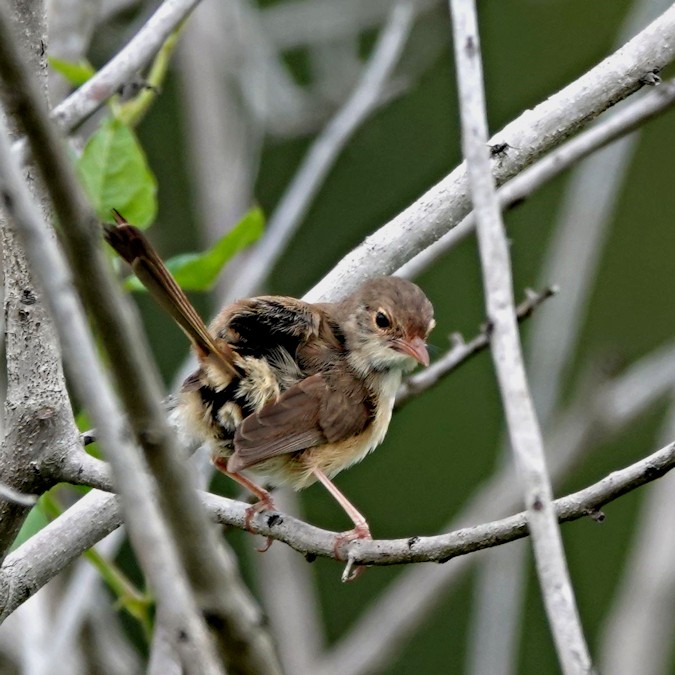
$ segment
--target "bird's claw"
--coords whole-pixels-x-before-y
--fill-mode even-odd
[[[373,540],[367,523],[358,525],[353,529],[342,533],[336,536],[333,549],[336,560],[344,559],[340,554],[340,549],[345,545],[356,540]],[[366,567],[362,565],[357,565],[352,555],[348,555],[347,560],[347,564],[341,578],[343,582],[350,582],[355,580],[365,571]]]
[[[276,510],[274,503],[270,497],[261,499],[256,503],[246,509],[245,526],[250,533],[255,534],[252,527],[253,518],[260,513],[267,510]],[[271,546],[274,540],[270,537],[266,537],[266,544],[261,547],[256,547],[257,552],[266,552]]]

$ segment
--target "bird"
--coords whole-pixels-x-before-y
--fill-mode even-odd
[[[287,485],[298,491],[318,481],[323,484],[349,517],[355,527],[336,538],[336,549],[346,541],[372,538],[367,520],[330,480],[337,474],[362,459],[383,441],[390,422],[394,401],[403,375],[419,365],[430,365],[426,340],[435,323],[432,304],[416,284],[396,276],[372,277],[340,301],[332,303],[309,303],[292,297],[268,295],[239,300],[225,307],[207,327],[144,234],[114,210],[115,225],[106,225],[104,237],[189,337],[198,360],[198,369],[187,377],[174,401],[171,417],[184,439],[207,444],[214,466],[251,492],[259,500],[247,512],[246,525],[249,530],[255,513],[276,508],[269,492],[241,472],[261,474],[271,486]]]

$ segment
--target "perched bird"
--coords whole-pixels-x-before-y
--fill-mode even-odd
[[[185,380],[172,414],[187,437],[209,444],[215,466],[254,493],[260,501],[249,510],[247,523],[257,511],[274,508],[269,493],[240,472],[247,470],[266,476],[271,485],[289,485],[298,491],[320,480],[354,522],[354,529],[342,535],[342,539],[371,538],[367,521],[330,480],[338,472],[358,462],[383,441],[390,421],[394,400],[403,373],[430,362],[425,340],[434,325],[432,304],[415,284],[394,276],[371,279],[340,302],[311,304],[290,297],[264,296],[237,301],[222,310],[207,329],[144,235],[115,212],[117,225],[106,228],[106,238],[158,300],[165,307],[192,341],[200,368]]]

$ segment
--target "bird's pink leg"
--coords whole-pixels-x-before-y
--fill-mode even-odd
[[[252,481],[242,474],[235,472],[231,472],[227,470],[227,460],[218,457],[212,460],[215,467],[223,473],[234,480],[258,498],[258,502],[247,508],[246,513],[245,526],[248,531],[252,532],[251,526],[253,517],[257,514],[265,510],[277,510],[269,492]],[[267,542],[265,546],[256,550],[263,552],[267,551],[273,543],[272,537],[267,537]]]
[[[344,532],[337,536],[334,546],[335,557],[340,559],[339,549],[345,544],[356,539],[366,539],[371,540],[372,538],[368,524],[365,518],[339,490],[331,480],[327,477],[323,471],[315,467],[311,471],[316,477],[326,488],[348,515],[355,525],[354,529]],[[358,566],[348,580],[354,580],[366,568]]]

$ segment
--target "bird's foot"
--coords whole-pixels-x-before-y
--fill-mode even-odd
[[[277,509],[270,495],[266,493],[266,496],[262,497],[259,501],[246,509],[245,526],[249,532],[254,533],[252,529],[252,522],[254,517],[259,513],[266,511],[273,511]],[[256,547],[256,550],[260,552],[266,552],[271,546],[274,540],[270,537],[266,537],[266,544],[261,547]]]
[[[334,554],[337,560],[343,559],[340,553],[340,549],[347,544],[356,540],[373,540],[367,523],[364,522],[357,525],[351,530],[341,533],[336,536],[333,548]],[[342,582],[350,582],[355,580],[365,571],[366,567],[361,565],[356,565],[352,557],[348,555],[347,560],[347,564],[342,575]]]

